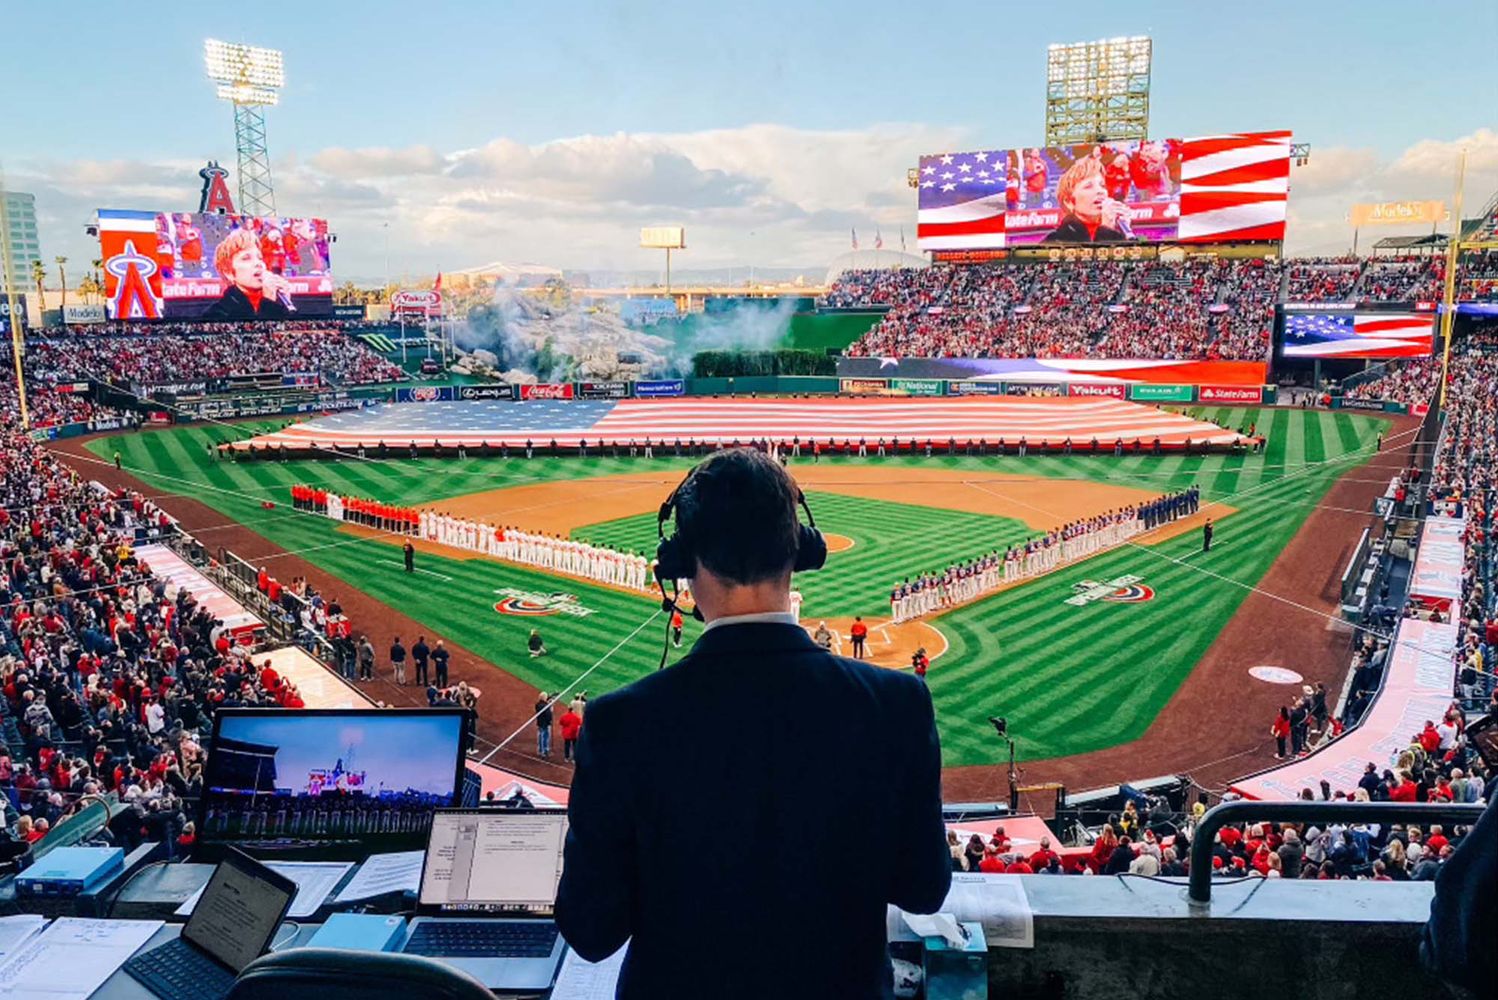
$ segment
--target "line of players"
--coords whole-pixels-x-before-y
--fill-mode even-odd
[[[341,496],[324,490],[300,485],[291,487],[294,506],[325,513],[330,518],[362,524],[378,529],[412,535],[434,543],[474,551],[500,560],[539,567],[630,589],[649,591],[654,585],[651,562],[643,556],[553,536],[459,518],[437,512],[396,507],[369,500]]]
[[[644,592],[653,586],[650,563],[644,556],[507,526],[501,527],[430,511],[421,511],[419,517],[419,537],[435,543],[470,550],[505,561],[533,566]]]
[[[1003,585],[1042,575],[1069,563],[1122,544],[1142,533],[1197,512],[1200,506],[1200,488],[1193,486],[1187,490],[1070,523],[1062,527],[1008,548],[1001,555],[997,550],[977,558],[948,566],[945,570],[918,575],[913,581],[908,577],[891,590],[891,619],[898,624],[931,612],[964,604]]]

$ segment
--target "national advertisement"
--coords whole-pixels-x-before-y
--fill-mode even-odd
[[[1189,403],[1195,400],[1195,387],[1191,385],[1182,385],[1139,383],[1129,385],[1129,399],[1138,402],[1170,402]]]
[[[520,399],[525,400],[569,400],[574,398],[574,385],[570,383],[536,383],[519,385]]]
[[[890,380],[890,388],[894,393],[912,396],[943,396],[943,381],[938,379],[927,379],[895,378]]]
[[[634,382],[634,396],[644,398],[681,396],[685,394],[685,383],[683,379],[671,379],[669,380],[643,380]]]
[[[1260,405],[1263,400],[1263,386],[1213,386],[1203,385],[1198,388],[1198,403],[1219,403],[1241,405]]]
[[[629,397],[629,383],[621,380],[612,380],[608,381],[588,381],[578,382],[576,388],[576,397],[586,399],[621,399]]]

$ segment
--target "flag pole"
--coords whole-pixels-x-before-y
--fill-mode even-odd
[[[1453,217],[1453,230],[1448,247],[1444,290],[1440,320],[1440,330],[1443,342],[1440,388],[1438,399],[1438,408],[1445,408],[1451,351],[1452,330],[1454,322],[1456,270],[1460,249],[1462,218],[1462,206],[1466,153],[1463,149],[1459,158]]]

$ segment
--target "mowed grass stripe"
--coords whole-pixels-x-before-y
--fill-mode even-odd
[[[1139,548],[1108,554],[937,619],[952,648],[930,673],[947,764],[991,762],[1000,756],[983,720],[997,707],[1011,708],[1012,724],[1026,726],[1021,752],[1030,758],[1112,746],[1148,725],[1252,586],[1263,576],[1304,514],[1348,463],[1286,468],[1317,448],[1305,421],[1317,421],[1323,458],[1346,455],[1349,442],[1342,420],[1318,411],[1217,409],[1208,418],[1235,427],[1255,420],[1270,436],[1266,456],[1064,457],[885,459],[891,477],[918,477],[925,468],[959,469],[975,478],[1011,475],[1049,476],[1061,483],[1081,478],[1163,492],[1199,482],[1209,491],[1242,494],[1239,513],[1222,521],[1209,568],[1230,579],[1216,580],[1193,569],[1200,555],[1180,566]],[[117,445],[129,461],[179,478],[157,482],[160,491],[187,492],[287,548],[334,545],[308,555],[340,580],[411,614],[420,621],[539,688],[557,687],[584,671],[654,610],[649,600],[483,560],[446,559],[423,553],[418,565],[454,578],[412,586],[390,544],[352,540],[325,519],[290,514],[280,519],[258,508],[259,491],[296,481],[360,484],[380,483],[374,495],[391,503],[414,503],[517,483],[647,471],[675,481],[689,465],[685,460],[541,459],[397,460],[356,466],[356,461],[213,463],[203,446],[227,430],[210,427],[121,436],[89,444],[105,460]],[[958,529],[947,511],[932,528],[924,518],[896,516],[873,501],[819,494],[812,502],[825,529],[854,537],[858,544],[818,574],[797,578],[811,614],[824,599],[839,613],[887,614],[887,587],[905,573],[953,559],[961,541],[980,553],[1005,542],[1004,529]],[[595,613],[582,621],[555,616],[539,620],[553,656],[530,661],[523,639],[536,620],[500,616],[491,607],[500,588],[576,594]],[[1075,609],[1062,603],[1078,579],[1109,579],[1123,572],[1136,572],[1159,591],[1154,602]],[[596,694],[654,670],[661,633],[651,627],[615,654],[586,684]],[[654,520],[610,524],[647,553],[654,545]],[[1164,542],[1157,550],[1179,559],[1199,548],[1198,534]],[[1380,421],[1340,414],[1350,421],[1355,441],[1371,443]],[[178,434],[180,449],[148,449],[144,441]],[[229,496],[206,488],[209,484],[249,495]],[[1191,628],[1180,627],[1187,601]],[[688,622],[688,642],[699,626]]]

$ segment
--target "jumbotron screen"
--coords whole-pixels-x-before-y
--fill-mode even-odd
[[[332,314],[333,279],[331,274],[328,224],[322,219],[213,214],[99,210],[99,233],[105,276],[106,307],[110,319],[236,321],[327,317]]]
[[[1288,190],[1290,132],[1228,134],[1190,139],[1164,139],[934,154],[919,158],[917,246],[925,251],[997,249],[1037,244],[1064,244],[1257,241],[1283,240]]]

